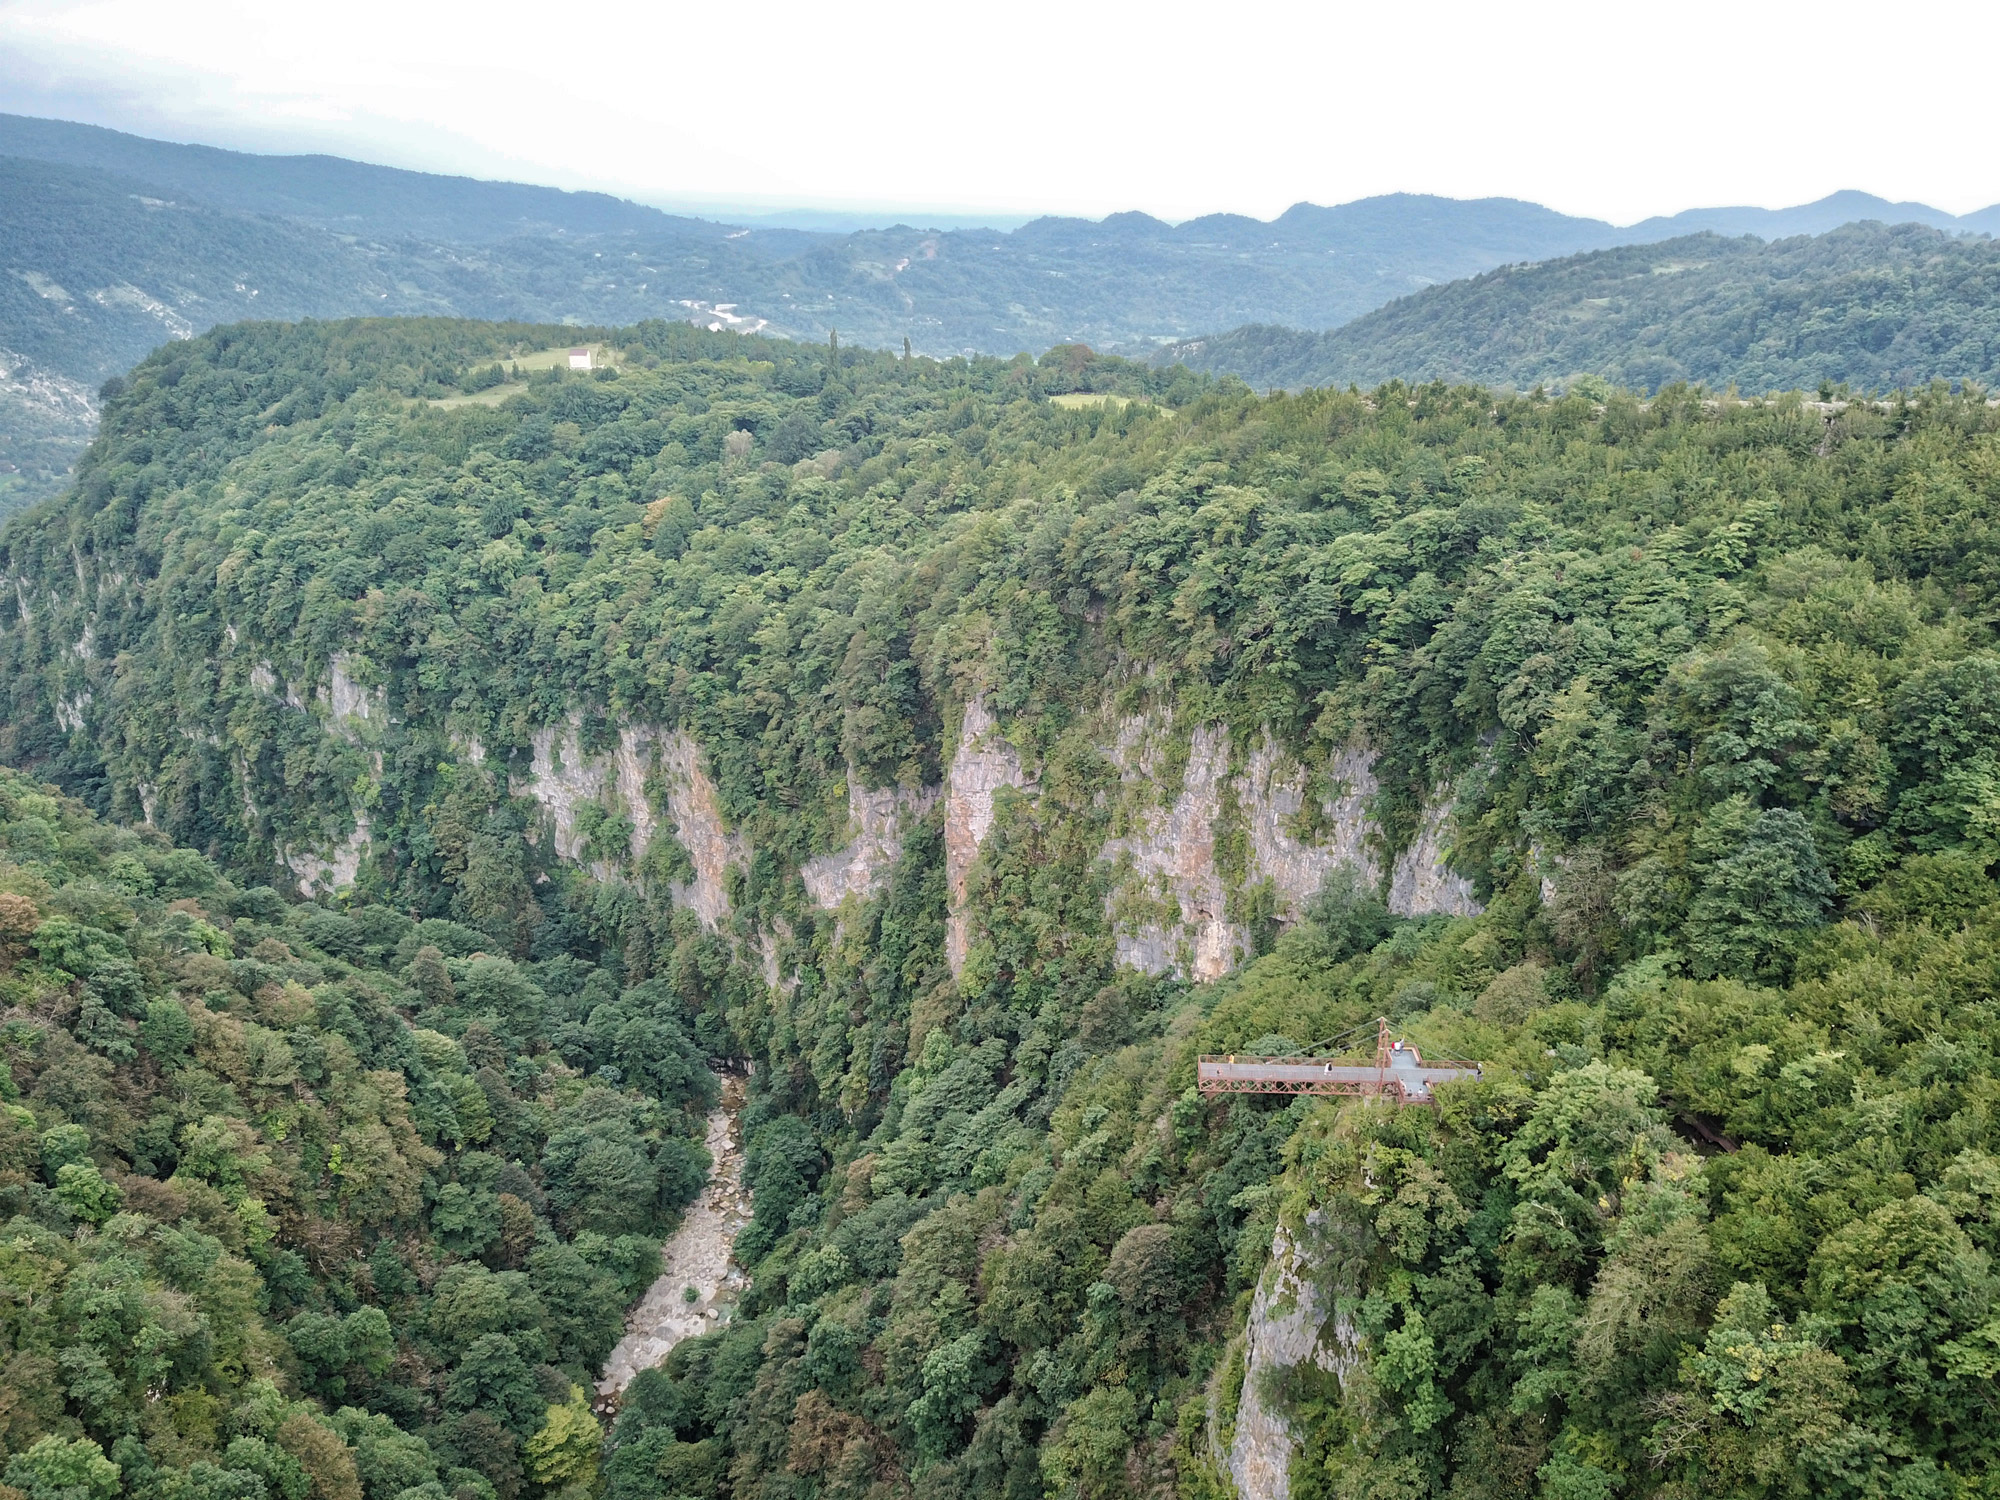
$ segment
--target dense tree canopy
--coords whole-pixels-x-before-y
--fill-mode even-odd
[[[1280,1224],[1339,1300],[1317,1363],[1267,1393],[1296,1423],[1296,1495],[1979,1495],[1995,1467],[1995,1020],[2000,412],[1942,387],[1842,409],[1704,395],[1513,397],[1442,385],[1266,398],[1065,348],[1039,361],[905,361],[646,325],[618,336],[615,374],[490,377],[507,335],[468,324],[233,329],[155,357],[118,399],[76,492],[0,535],[4,753],[122,822],[150,821],[201,855],[107,826],[22,780],[8,781],[0,903],[17,1108],[9,1237],[23,1399],[5,1413],[6,1483],[34,1495],[186,1484],[338,1487],[751,1497],[1214,1494],[1244,1382],[1242,1319]],[[1260,957],[1196,987],[1117,965],[1104,847],[1128,804],[1103,747],[1118,715],[1169,704],[1178,736],[1221,722],[1239,763],[1268,729],[1331,797],[1339,754],[1371,747],[1383,864],[1449,787],[1451,859],[1476,884],[1481,915],[1403,919],[1351,878],[1287,923],[1248,877],[1225,809],[1215,855]],[[743,1126],[756,1216],[737,1244],[753,1282],[735,1320],[634,1383],[599,1451],[568,1388],[607,1347],[654,1238],[697,1182],[708,1061],[755,1061]],[[537,733],[571,720],[588,747],[642,722],[691,733],[745,854],[714,926],[672,896],[691,858],[670,836],[631,859],[633,806],[608,795],[575,818],[580,857],[562,861],[522,782]],[[990,704],[1032,776],[1003,794],[968,888],[966,963],[947,967],[941,816],[917,814],[884,886],[832,913],[808,900],[799,867],[844,840],[849,788],[934,786],[972,695]],[[1378,1016],[1487,1070],[1422,1111],[1194,1094],[1194,1053],[1292,1049]],[[365,815],[372,851],[342,899],[288,903],[281,857],[339,841]],[[317,700],[336,665],[369,712]],[[440,404],[493,379],[498,401]]]
[[[81,1494],[348,1500],[520,1493],[525,1458],[620,1337],[623,1308],[658,1270],[658,1237],[698,1188],[708,1162],[698,1140],[715,1081],[671,1013],[651,1022],[681,1063],[668,1080],[568,1064],[547,1037],[621,1005],[616,979],[586,962],[522,965],[480,952],[483,935],[448,921],[416,922],[382,905],[321,909],[232,884],[196,853],[95,821],[80,805],[9,771],[0,775],[0,1213],[0,1358],[7,1372],[0,1421],[5,1483],[40,1500]],[[500,992],[526,1002],[502,1012],[489,1003]]]
[[[1610,383],[1647,392],[1688,380],[1758,392],[1827,386],[1867,393],[1943,380],[2000,384],[2000,245],[1984,235],[1954,235],[1913,224],[1854,223],[1824,234],[1765,241],[1709,233],[1600,250],[1492,271],[1415,292],[1326,332],[1252,325],[1170,347],[1163,356],[1209,372],[1234,374],[1261,388],[1444,378],[1531,389],[1539,384]]]

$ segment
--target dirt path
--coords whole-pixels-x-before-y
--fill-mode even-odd
[[[750,1216],[750,1196],[742,1187],[742,1147],[735,1121],[744,1101],[744,1079],[724,1074],[721,1104],[708,1120],[706,1144],[715,1162],[710,1180],[673,1237],[663,1246],[663,1272],[628,1317],[626,1335],[610,1354],[597,1388],[600,1398],[615,1398],[640,1371],[659,1365],[676,1343],[726,1325],[746,1278],[730,1259],[734,1240]],[[692,1301],[686,1295],[690,1287],[697,1293]]]

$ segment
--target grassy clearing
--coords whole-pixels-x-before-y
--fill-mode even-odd
[[[1132,403],[1148,406],[1158,406],[1149,399],[1098,393],[1065,393],[1048,397],[1050,403],[1072,409],[1099,407],[1110,407],[1118,410]],[[1158,407],[1164,413],[1168,408]]]
[[[511,382],[488,388],[478,392],[431,399],[427,404],[437,408],[453,408],[471,405],[494,406],[524,389],[524,385],[518,382]]]
[[[503,362],[526,372],[557,368],[568,369],[568,357],[572,348],[589,347],[595,369],[619,364],[618,352],[610,346],[600,343],[587,345],[564,345],[521,355]]]
[[[593,369],[616,368],[620,363],[619,351],[606,344],[585,345],[564,345],[513,356],[499,361],[502,365],[521,375],[552,369],[567,369],[571,348],[588,347],[591,353]],[[472,405],[494,406],[502,402],[521,388],[518,382],[509,382],[474,393],[432,399],[428,404],[438,408],[451,408]]]

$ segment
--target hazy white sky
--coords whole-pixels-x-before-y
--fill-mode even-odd
[[[1365,3],[1018,0],[1002,5],[772,0],[700,5],[677,0],[289,0],[0,0],[0,108],[254,150],[321,150],[404,166],[608,189],[650,200],[1099,213],[1137,207],[1173,219],[1221,209],[1268,217],[1301,198],[1328,204],[1386,191],[1515,196],[1620,222],[1705,204],[1796,204],[1848,186],[1962,213],[2000,200],[1993,113],[2000,2],[1940,0],[1914,7],[1828,3]]]

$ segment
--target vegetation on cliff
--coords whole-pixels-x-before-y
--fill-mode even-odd
[[[1302,1437],[1291,1488],[1303,1495],[1975,1495],[1993,1469],[2000,1199],[1991,1047],[2000,694],[1992,526],[2000,501],[2000,413],[1941,388],[1830,414],[1792,400],[1514,398],[1441,385],[1269,398],[1063,349],[1040,361],[916,362],[646,325],[621,335],[615,376],[541,375],[488,404],[426,401],[491,383],[518,333],[475,325],[393,323],[233,329],[156,355],[114,402],[76,491],[0,535],[4,753],[126,823],[147,820],[229,873],[9,781],[10,1039],[24,1142],[9,1161],[13,1238],[71,1279],[110,1256],[179,1295],[170,1237],[210,1236],[258,1351],[175,1367],[171,1397],[96,1405],[93,1325],[16,1316],[5,1481],[33,1495],[202,1482],[268,1496],[294,1419],[377,1500],[419,1489],[696,1497],[1210,1493],[1243,1377],[1236,1332],[1277,1223],[1292,1222],[1343,1296],[1316,1365],[1275,1393]],[[1480,916],[1396,919],[1370,887],[1335,881],[1302,921],[1278,921],[1227,827],[1215,839],[1262,956],[1207,987],[1117,966],[1102,854],[1127,798],[1102,749],[1116,716],[1159,705],[1250,750],[1267,730],[1318,779],[1358,742],[1373,747],[1381,854],[1406,844],[1440,785],[1453,788],[1452,855],[1485,902]],[[595,1347],[556,1326],[537,1254],[636,1290],[615,1226],[579,1218],[596,1170],[563,1111],[659,1173],[647,1213],[672,1211],[665,1160],[689,1161],[701,1057],[756,1063],[747,1112],[751,1287],[736,1322],[634,1381],[602,1450],[561,1389]],[[850,788],[935,786],[970,697],[989,703],[1031,775],[1005,791],[969,879],[967,959],[951,973],[942,817],[916,813],[879,889],[824,911],[797,871],[845,839]],[[693,738],[737,847],[719,920],[686,905],[694,853],[664,831],[633,857],[654,791],[571,809],[578,859],[559,860],[528,769],[570,723],[587,752],[642,724]],[[1431,1112],[1193,1095],[1194,1052],[1292,1048],[1385,1012],[1425,1044],[1490,1063]],[[330,1150],[352,1111],[392,1133],[385,1070],[403,1069],[405,1196],[349,1202]],[[525,1267],[462,1348],[439,1333],[441,1286],[500,1286],[512,1242],[464,1227],[504,1191],[530,1214]],[[231,1028],[245,1038],[317,1036],[325,1078],[262,1091],[199,1051]],[[292,904],[247,889],[362,829],[367,853],[340,898]],[[147,1037],[156,1010],[185,1018],[212,1084],[174,1084]],[[462,1434],[478,1419],[512,1435],[520,1473],[481,1468]],[[493,1134],[468,1146],[437,1124],[478,1094]],[[238,1180],[204,1163],[210,1114],[231,1134]],[[484,1374],[490,1339],[511,1340],[525,1384]],[[433,1467],[415,1475],[368,1455],[415,1439]],[[309,1352],[337,1318],[346,1365]],[[415,1289],[374,1278],[387,1243]]]

